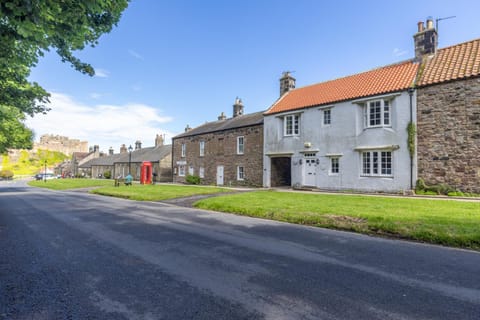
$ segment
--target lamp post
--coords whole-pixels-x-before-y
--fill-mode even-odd
[[[47,160],[45,160],[44,163],[44,181],[46,184],[47,172]]]
[[[128,149],[129,153],[129,175],[131,175],[131,157],[133,149],[131,145],[130,145]]]

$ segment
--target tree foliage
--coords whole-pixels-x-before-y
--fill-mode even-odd
[[[95,74],[93,67],[74,56],[74,52],[83,49],[87,46],[95,47],[101,34],[108,33],[117,24],[123,11],[128,5],[129,0],[64,0],[60,1],[48,0],[11,0],[0,2],[0,107],[8,108],[11,113],[13,108],[26,115],[32,116],[38,113],[45,113],[49,110],[47,106],[49,95],[38,83],[27,81],[31,68],[37,64],[40,57],[47,51],[51,49],[55,50],[64,62],[70,63],[76,70],[91,76]],[[0,150],[15,147],[14,143],[10,145],[9,140],[1,137],[7,129],[3,128],[3,122],[0,128]],[[20,128],[24,119],[20,118],[15,125]],[[28,129],[23,130],[17,131],[25,134]],[[21,136],[16,143],[22,141]]]

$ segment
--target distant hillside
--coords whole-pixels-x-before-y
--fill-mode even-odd
[[[36,150],[15,150],[9,151],[9,154],[0,156],[1,161],[0,164],[0,170],[11,170],[15,176],[22,175],[32,175],[44,171],[46,163],[47,171],[53,171],[53,168],[64,161],[70,159],[71,157],[63,153],[56,151],[38,149]]]

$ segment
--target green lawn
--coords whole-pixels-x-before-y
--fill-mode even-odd
[[[183,197],[187,197],[197,195],[227,192],[232,190],[222,188],[212,187],[189,186],[160,184],[156,185],[146,185],[134,184],[131,186],[126,186],[114,187],[113,183],[109,186],[95,189],[90,192],[102,195],[118,197],[135,200],[146,201],[157,201]]]
[[[452,246],[480,249],[480,202],[465,202],[449,200],[435,200],[365,196],[310,194],[267,191],[254,192],[230,195],[201,200],[195,203],[196,207],[210,210],[227,212],[256,217],[307,225],[353,231],[362,233],[396,237]]]
[[[36,180],[28,182],[28,185],[38,187],[46,188],[56,190],[64,190],[82,188],[94,187],[109,186],[114,184],[113,180],[103,179],[50,179],[45,181],[43,180]]]

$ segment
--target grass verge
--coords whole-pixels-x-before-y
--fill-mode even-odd
[[[439,200],[362,196],[291,193],[268,191],[259,191],[211,198],[198,201],[193,205],[198,208],[234,213],[249,216],[307,225],[352,231],[361,233],[407,239],[437,244],[480,250],[480,202],[470,202]]]
[[[46,188],[56,190],[63,190],[83,188],[94,187],[109,186],[114,184],[113,180],[99,179],[50,179],[45,181],[43,180],[36,180],[28,182],[28,185],[38,187]]]
[[[119,197],[128,199],[144,201],[157,201],[183,197],[187,197],[197,195],[210,194],[226,192],[230,192],[231,190],[222,188],[212,187],[189,186],[177,185],[166,185],[162,184],[158,185],[146,185],[134,184],[131,186],[126,186],[114,187],[113,183],[109,186],[91,190],[92,193],[109,196]]]

